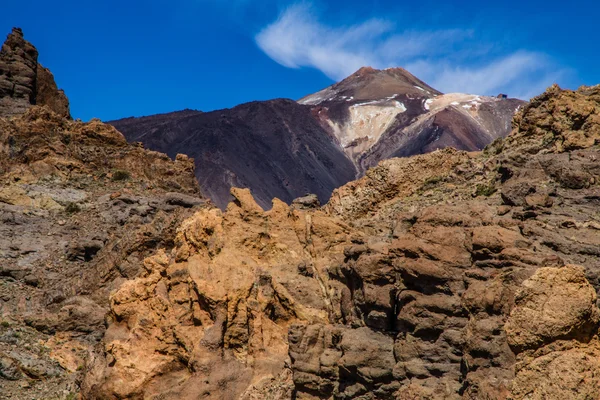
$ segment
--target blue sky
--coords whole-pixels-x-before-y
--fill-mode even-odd
[[[27,2],[9,2],[0,7],[0,35],[6,35],[14,25],[22,27],[26,37],[39,49],[41,62],[52,70],[58,83],[69,95],[73,116],[86,120],[94,116],[105,120],[192,108],[206,111],[233,106],[243,102],[281,97],[298,98],[321,89],[364,65],[379,67],[402,66],[439,90],[491,94],[502,92],[525,98],[538,93],[553,82],[569,88],[600,83],[600,48],[596,26],[600,13],[600,4],[592,1],[556,1],[548,0],[476,2],[374,0],[370,2],[354,0],[332,1],[236,0],[159,0],[49,1],[35,0]]]

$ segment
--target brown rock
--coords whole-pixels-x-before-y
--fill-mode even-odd
[[[347,218],[356,218],[366,216],[372,210],[383,204],[390,199],[411,196],[429,180],[434,179],[438,180],[442,177],[451,173],[455,167],[464,162],[470,157],[467,153],[457,151],[451,148],[447,148],[429,154],[407,158],[400,158],[382,161],[378,166],[367,171],[365,177],[334,190],[330,200],[325,207],[331,215],[343,215]]]
[[[274,201],[273,207],[268,213],[261,209],[247,190],[235,189],[231,191],[235,199],[223,214],[218,208],[207,208],[199,211],[179,228],[174,260],[162,252],[144,262],[146,273],[139,278],[125,282],[111,298],[111,318],[104,342],[107,359],[99,359],[94,367],[99,374],[86,382],[86,393],[107,396],[128,396],[136,392],[148,396],[164,394],[196,397],[205,392],[216,398],[237,398],[245,393],[256,393],[258,385],[268,391],[272,386],[260,384],[285,373],[288,354],[287,329],[291,324],[299,322],[326,323],[331,305],[326,290],[328,278],[325,267],[343,261],[343,249],[348,243],[345,227],[318,214],[309,215],[301,211],[293,211],[281,201]],[[300,264],[310,267],[312,274],[308,276],[297,273]],[[134,366],[132,360],[144,360],[143,370]],[[224,378],[236,383],[225,387],[220,383]],[[173,380],[179,383],[169,388],[167,383]],[[332,246],[331,238],[336,238],[340,242]],[[328,251],[320,251],[327,245]]]
[[[104,335],[109,294],[126,280],[143,274],[142,260],[159,248],[170,250],[174,245],[176,229],[184,219],[202,206],[191,160],[172,161],[167,156],[128,144],[116,130],[97,121],[89,123],[73,122],[58,115],[46,107],[32,106],[20,115],[0,119],[0,256],[3,260],[0,269],[0,398],[15,399],[26,397],[73,398],[79,391],[79,383],[88,370],[99,342]],[[116,171],[121,171],[122,180],[113,180]],[[174,191],[182,195],[178,202]],[[194,206],[188,209],[192,198]]]
[[[33,104],[35,104],[36,92],[37,59],[38,53],[34,46],[24,40],[22,32],[20,28],[14,28],[8,36],[0,51],[0,90],[0,116],[12,115],[22,113]]]
[[[532,99],[530,103],[524,107],[522,111],[515,116],[513,123],[514,131],[507,139],[508,144],[514,149],[518,149],[527,153],[543,151],[562,152],[591,147],[600,141],[600,115],[598,111],[600,104],[600,86],[583,87],[576,91],[562,90],[556,85],[552,85],[545,93]]]
[[[505,326],[509,344],[519,353],[516,365],[516,375],[512,385],[510,399],[544,399],[548,398],[589,399],[597,397],[600,383],[600,346],[598,342],[598,317],[599,311],[596,305],[596,292],[585,279],[583,267],[567,266],[562,268],[540,268],[533,277],[523,283],[523,287],[516,300],[516,305]]]
[[[0,117],[22,114],[33,105],[46,106],[54,112],[63,117],[70,118],[69,102],[63,91],[58,89],[53,76],[49,70],[38,64],[38,52],[32,44],[26,41],[20,28],[14,28],[8,36],[0,51]]]
[[[69,105],[69,101],[63,90],[57,88],[53,74],[46,68],[39,64],[38,63],[36,82],[36,96],[35,105],[46,106],[56,113],[66,118],[71,118]]]
[[[600,344],[596,338],[588,344],[583,344],[576,341],[570,341],[566,342],[560,341],[553,343],[538,350],[517,364],[517,373],[513,383],[511,393],[508,398],[512,400],[529,399],[535,400],[550,399],[568,399],[581,400],[598,398],[598,389],[600,382]]]
[[[529,349],[535,349],[553,341],[575,339],[581,341],[588,341],[598,330],[599,312],[596,306],[596,290],[587,282],[583,267],[567,266],[562,268],[539,268],[533,277],[523,282],[523,287],[515,299],[515,308],[511,313],[505,327],[509,344],[517,353]]]

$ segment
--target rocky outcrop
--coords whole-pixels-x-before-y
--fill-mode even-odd
[[[159,249],[168,250],[173,247],[176,227],[205,204],[195,180],[193,160],[181,155],[174,162],[165,155],[131,145],[113,127],[96,120],[89,123],[72,122],[43,107],[33,106],[20,115],[0,120],[0,377],[1,397],[6,399],[41,398],[73,399],[78,392],[85,366],[104,334],[109,293],[143,272],[143,260]]]
[[[66,118],[71,118],[68,99],[63,90],[59,89],[50,70],[38,64],[36,80],[36,96],[34,104],[47,107],[57,114]]]
[[[555,84],[543,94],[533,99],[523,112],[517,115],[514,121],[515,131],[507,140],[506,145],[523,153],[565,152],[589,148],[600,144],[600,117],[597,112],[598,103],[600,99],[600,90],[598,86],[581,88],[577,91],[563,91]]]
[[[276,200],[271,210],[265,213],[257,204],[248,191],[235,189],[232,193],[235,199],[224,213],[215,208],[202,210],[184,222],[178,233],[175,250],[170,256],[162,252],[144,262],[145,271],[140,278],[126,282],[111,298],[111,312],[102,352],[91,367],[84,388],[85,396],[103,398],[138,396],[145,398],[157,396],[192,398],[207,396],[214,398],[245,398],[274,390],[288,398],[293,391],[287,345],[288,328],[295,323],[327,323],[333,310],[327,272],[328,267],[342,262],[344,245],[349,243],[348,229],[344,224],[331,220],[318,210],[315,214],[292,210],[283,202]]]
[[[593,139],[593,118],[600,106],[594,99],[598,88],[585,88],[575,92],[551,88],[519,113],[512,135],[476,155],[449,149],[407,159],[387,160],[358,180],[339,189],[324,208],[315,208],[313,196],[298,199],[291,207],[275,199],[271,210],[264,212],[247,191],[233,190],[234,201],[224,210],[204,209],[180,225],[174,250],[146,259],[144,273],[123,285],[113,296],[103,348],[88,366],[83,393],[85,398],[126,397],[179,397],[309,399],[468,398],[475,399],[594,398],[598,371],[598,311],[600,225],[596,215],[600,169],[597,143]],[[529,126],[549,125],[568,142],[581,143],[576,149],[539,145],[544,129],[526,133]],[[581,105],[588,108],[588,123],[578,124]]]
[[[38,53],[35,47],[24,39],[22,29],[14,27],[0,50],[0,117],[22,114],[33,105],[46,106],[59,115],[70,119],[69,102],[63,91],[58,89],[51,72],[38,63]]]
[[[367,171],[365,177],[349,183],[335,190],[325,207],[330,214],[350,218],[365,218],[388,202],[400,197],[405,198],[418,194],[429,187],[433,187],[445,178],[444,176],[469,163],[472,157],[467,153],[448,148],[428,155],[421,155],[408,158],[386,160],[381,162],[378,166]]]
[[[564,268],[556,269],[540,268],[533,277],[523,283],[523,287],[517,294],[515,308],[505,326],[509,345],[517,352],[522,352],[528,349],[536,349],[551,341],[576,339],[586,343],[596,332],[598,328],[599,317],[596,302],[596,290],[587,282],[583,268],[569,266]]]

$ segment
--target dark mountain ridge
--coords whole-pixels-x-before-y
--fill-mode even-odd
[[[164,149],[171,158],[181,152],[194,158],[202,191],[222,208],[230,201],[229,187],[251,187],[257,200],[262,207],[269,208],[273,197],[289,202],[300,195],[307,193],[316,193],[321,200],[326,200],[335,188],[354,178],[355,172],[353,164],[340,152],[332,138],[311,115],[311,108],[287,99],[277,99],[269,101],[246,103],[230,109],[204,113],[194,112],[130,119],[111,122],[131,141],[141,141],[150,149]]]

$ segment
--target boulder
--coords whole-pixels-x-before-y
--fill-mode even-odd
[[[509,345],[518,353],[528,349],[535,349],[557,340],[576,340],[587,343],[597,331],[600,314],[596,304],[596,291],[588,282],[585,277],[585,270],[581,267],[569,265],[562,268],[541,268],[529,279],[523,282],[521,290],[517,294],[515,301],[515,306],[508,319],[505,328]]]

